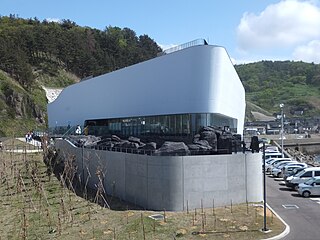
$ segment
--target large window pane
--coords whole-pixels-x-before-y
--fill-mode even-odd
[[[186,134],[189,135],[190,133],[190,127],[189,114],[183,114],[182,117],[182,131],[185,136]]]
[[[206,115],[207,114],[196,114],[196,131],[198,132],[202,127],[207,126]]]

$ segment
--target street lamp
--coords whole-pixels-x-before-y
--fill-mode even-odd
[[[283,111],[284,105],[283,103],[280,104],[281,114],[281,150],[282,158],[284,157],[283,150],[283,139],[284,135],[283,137],[284,131],[284,125],[283,121],[284,117]]]
[[[266,164],[265,147],[265,141],[262,141],[263,145],[263,193],[264,213],[264,222],[262,230],[264,232],[269,232],[269,229],[267,228],[266,213],[266,207],[267,209],[266,203],[267,199],[266,201],[266,170],[265,166]]]

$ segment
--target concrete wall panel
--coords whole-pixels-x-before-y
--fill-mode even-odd
[[[262,179],[261,154],[257,153],[222,155],[190,156],[152,156],[142,155],[86,149],[76,148],[66,141],[62,140],[57,141],[56,146],[64,156],[72,154],[76,157],[76,162],[78,169],[78,174],[84,175],[84,179],[88,179],[90,187],[95,188],[99,181],[96,174],[97,169],[102,170],[104,177],[103,184],[108,194],[116,196],[122,199],[136,204],[148,209],[161,210],[185,210],[188,204],[188,209],[201,208],[201,201],[204,207],[212,207],[214,200],[215,206],[224,206],[232,203],[258,202],[262,200]]]

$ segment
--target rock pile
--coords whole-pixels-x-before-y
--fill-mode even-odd
[[[306,163],[309,165],[317,167],[320,166],[320,164],[316,161],[315,160],[315,155],[310,155],[304,154],[300,151],[296,149],[293,149],[289,148],[285,150],[292,156],[292,157],[298,161]]]
[[[175,155],[220,154],[230,154],[233,152],[241,151],[241,135],[232,134],[231,132],[212,127],[204,127],[200,129],[199,133],[194,136],[192,143],[187,145],[185,142],[180,142],[166,141],[158,148],[155,142],[144,143],[139,138],[131,136],[128,139],[124,140],[114,134],[108,138],[102,138],[94,136],[69,136],[71,142],[80,147],[87,147],[101,149],[114,150],[124,152],[144,154],[151,154],[160,156],[171,155]]]

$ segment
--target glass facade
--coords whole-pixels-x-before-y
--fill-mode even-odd
[[[161,136],[191,138],[199,131],[201,127],[208,126],[214,126],[223,128],[227,125],[233,133],[237,133],[237,120],[235,119],[218,114],[212,113],[196,113],[192,114],[182,114],[168,115],[148,116],[127,118],[105,119],[98,119],[86,120],[84,126],[88,128],[88,135],[105,136],[109,136],[113,134],[117,135],[122,138],[125,138],[131,136],[139,137],[150,136]]]

